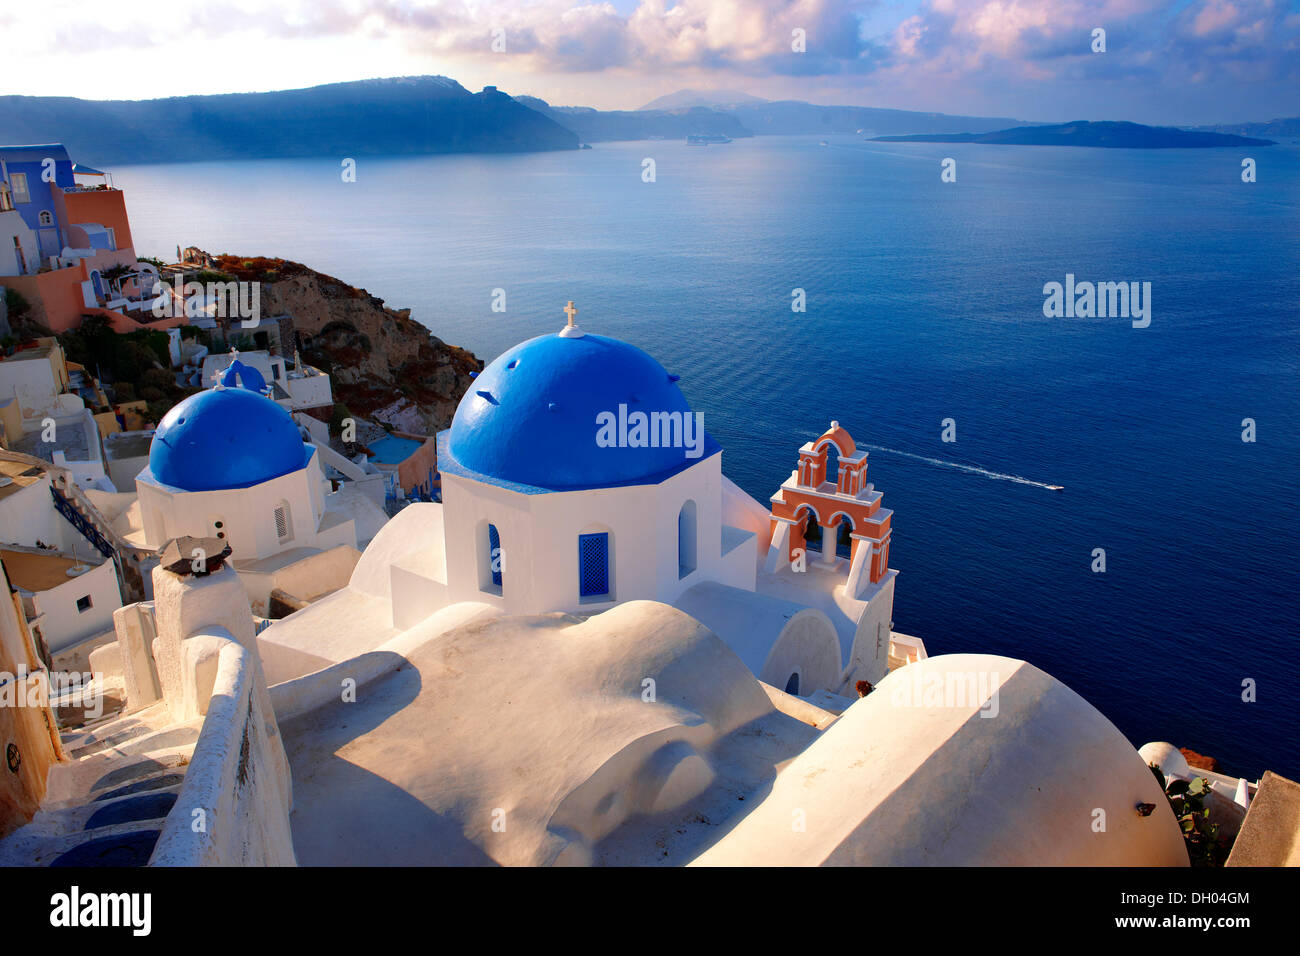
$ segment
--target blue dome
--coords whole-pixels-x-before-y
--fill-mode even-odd
[[[271,400],[244,388],[224,388],[205,391],[185,399],[163,416],[150,447],[149,468],[156,481],[188,492],[248,487],[304,468],[310,455],[290,414]]]
[[[221,385],[225,387],[241,386],[246,389],[259,393],[264,393],[267,387],[265,380],[261,373],[255,368],[235,359],[221,374],[219,380]]]
[[[480,373],[460,403],[451,426],[447,446],[454,465],[493,479],[547,489],[587,488],[629,483],[649,479],[693,463],[680,447],[603,447],[597,443],[599,414],[619,415],[622,404],[630,415],[636,411],[692,414],[675,381],[657,361],[635,346],[607,337],[589,334],[568,338],[551,333],[525,342],[499,356]]]

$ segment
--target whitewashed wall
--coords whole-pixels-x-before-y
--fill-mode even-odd
[[[597,611],[628,600],[650,599],[671,603],[687,588],[702,580],[717,580],[752,589],[754,577],[753,552],[741,547],[724,560],[721,551],[721,459],[717,454],[656,485],[646,485],[529,495],[444,473],[443,484],[447,584],[449,601],[482,601],[515,614],[555,610]],[[583,601],[579,596],[578,535],[598,531],[610,533],[610,601]],[[682,579],[678,574],[678,513],[686,500],[696,501],[696,570]],[[485,589],[487,524],[497,527],[505,557],[501,595]]]
[[[46,591],[36,593],[32,599],[35,610],[40,617],[39,626],[49,648],[53,652],[72,646],[85,639],[113,629],[113,613],[122,606],[115,565],[110,561],[95,553],[102,563],[88,571]],[[91,607],[84,612],[78,611],[77,602],[84,597],[91,598]],[[91,550],[90,545],[83,542],[82,555]]]
[[[149,543],[160,546],[167,541],[183,535],[199,537],[216,536],[214,522],[220,520],[236,559],[264,558],[290,548],[319,545],[317,529],[324,510],[323,476],[315,449],[305,468],[244,489],[184,492],[174,491],[154,481],[148,471],[137,477],[136,485],[139,496],[144,532]],[[282,541],[277,537],[274,512],[281,502],[288,502],[292,531],[291,537]],[[346,532],[337,532],[329,537],[327,546],[346,542]]]

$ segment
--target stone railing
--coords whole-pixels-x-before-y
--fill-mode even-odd
[[[258,657],[221,627],[213,627],[197,637],[219,643],[216,672],[203,726],[176,803],[166,818],[150,861],[150,866],[296,866],[289,817],[291,796],[287,762],[268,699]]]

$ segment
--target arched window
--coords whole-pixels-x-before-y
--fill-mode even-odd
[[[799,696],[800,680],[799,673],[796,671],[791,674],[785,687],[785,692],[792,695]]]
[[[493,585],[498,588],[502,587],[503,558],[498,529],[490,523],[487,527],[488,541],[488,553],[490,578]]]
[[[609,532],[604,532],[579,534],[578,540],[579,590],[580,600],[592,600],[611,597],[609,549]]]
[[[820,552],[822,548],[822,531],[816,511],[810,505],[801,505],[796,514],[796,520],[802,521],[802,529],[806,550]]]
[[[842,515],[836,529],[836,552],[839,557],[851,558],[852,552],[852,542],[851,535],[854,530],[852,520],[846,515]]]
[[[483,592],[499,596],[503,594],[502,588],[506,561],[501,536],[495,524],[480,519],[475,534],[479,589]]]
[[[833,485],[837,485],[839,476],[839,450],[837,445],[833,442],[827,442],[825,446],[826,448],[826,471],[825,480]]]
[[[697,507],[694,500],[687,500],[680,509],[678,519],[678,543],[679,579],[684,578],[696,570],[697,562]]]
[[[278,543],[284,543],[292,540],[293,536],[292,518],[289,503],[283,499],[276,507],[274,511],[274,520]]]
[[[53,226],[53,215],[47,210],[42,210],[39,214],[39,224],[42,226]]]

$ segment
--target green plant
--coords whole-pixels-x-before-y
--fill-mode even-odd
[[[159,422],[176,403],[169,399],[164,399],[148,402],[148,418],[155,423]]]
[[[8,287],[5,291],[5,302],[10,320],[20,319],[30,311],[31,307],[27,299],[16,290]]]
[[[140,379],[140,384],[164,391],[175,387],[175,375],[170,370],[159,368],[151,368],[144,371]]]
[[[1182,832],[1191,865],[1195,867],[1209,867],[1222,866],[1231,847],[1219,838],[1220,825],[1209,820],[1210,809],[1204,804],[1211,791],[1208,778],[1198,777],[1191,781],[1176,779],[1168,781],[1157,766],[1150,764],[1152,771],[1164,791]]]
[[[343,421],[353,417],[345,404],[337,401],[334,406],[329,425],[329,431],[332,436],[340,436],[343,428]]]

